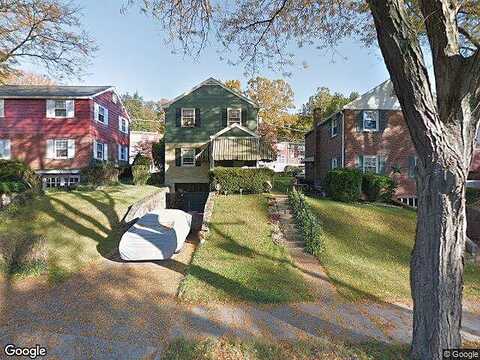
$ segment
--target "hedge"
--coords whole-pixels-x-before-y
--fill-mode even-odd
[[[23,162],[16,160],[0,160],[0,182],[20,182],[35,191],[41,192],[41,180],[39,176],[27,165]]]
[[[22,181],[0,181],[0,194],[4,194],[19,193],[24,191],[27,190],[28,186]]]
[[[302,238],[305,242],[305,250],[309,253],[319,257],[323,255],[325,251],[325,244],[322,237],[322,229],[318,219],[306,202],[304,195],[300,192],[293,188],[288,194],[289,203],[291,208],[297,229],[299,230]]]
[[[251,168],[219,167],[209,172],[210,182],[214,188],[224,193],[240,193],[241,190],[244,193],[261,193],[270,191],[273,183],[274,170],[266,168]]]
[[[95,186],[111,185],[112,184],[118,183],[119,169],[111,162],[106,162],[102,161],[92,163],[89,167],[82,169],[81,174],[82,182]]]
[[[296,176],[302,172],[302,168],[299,166],[298,166],[289,165],[284,168],[284,173],[287,175],[292,176]]]
[[[396,184],[393,179],[385,175],[381,175],[373,173],[365,173],[362,178],[362,191],[366,196],[368,201],[376,202],[375,201],[389,202],[391,201],[396,189]]]
[[[133,183],[136,185],[146,185],[150,177],[150,166],[148,165],[133,165],[132,168],[133,179]]]
[[[145,165],[150,166],[152,163],[152,159],[146,156],[139,153],[135,156],[132,165]]]
[[[362,182],[362,173],[356,169],[351,169],[343,168],[334,170],[328,172],[326,176],[324,185],[328,196],[334,200],[348,202],[356,201],[360,199]]]

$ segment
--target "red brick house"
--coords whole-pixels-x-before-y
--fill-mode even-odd
[[[396,193],[396,199],[413,206],[417,204],[416,193],[415,172],[417,157],[400,105],[394,91],[392,82],[388,80],[343,107],[343,109],[326,119],[320,119],[314,114],[314,128],[304,136],[306,148],[305,155],[306,180],[321,189],[322,181],[329,170],[341,167],[357,168],[364,172],[369,171],[389,175],[395,180],[398,186]],[[480,133],[477,141],[478,149],[472,163],[472,171],[469,178],[480,178]]]
[[[112,161],[117,164],[128,163],[129,135],[129,117],[113,87],[107,86],[100,87],[92,86],[0,86],[0,159],[18,159],[24,161],[42,176],[45,187],[73,185],[80,181],[80,170],[95,161]]]

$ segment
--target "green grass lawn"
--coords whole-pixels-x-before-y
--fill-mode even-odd
[[[25,206],[14,216],[3,217],[0,222],[0,233],[18,232],[43,236],[46,242],[47,260],[47,270],[50,277],[54,280],[79,270],[90,262],[107,255],[117,246],[120,237],[119,228],[120,222],[131,204],[158,189],[152,186],[141,186],[119,185],[92,191],[51,192],[32,201],[32,203]]]
[[[410,254],[414,243],[416,214],[413,210],[369,204],[349,204],[322,199],[308,197],[308,202],[319,216],[322,222],[326,244],[326,253],[322,261],[329,276],[340,292],[348,298],[355,300],[371,297],[391,301],[404,301],[410,299],[409,271]],[[480,301],[480,268],[468,263],[465,270],[465,298],[474,301]]]
[[[262,195],[231,195],[216,197],[209,235],[206,243],[199,248],[194,255],[192,262],[187,269],[187,275],[181,286],[181,298],[188,302],[200,302],[207,303],[211,301],[246,301],[262,303],[273,303],[303,301],[312,300],[312,295],[300,272],[293,267],[287,252],[284,248],[274,244],[271,239],[271,227],[268,219],[266,198]]]

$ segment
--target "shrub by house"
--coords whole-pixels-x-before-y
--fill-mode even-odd
[[[360,199],[362,182],[362,173],[355,169],[350,169],[344,168],[333,170],[328,172],[325,179],[325,188],[328,196],[334,200],[348,202],[356,201]]]
[[[265,168],[236,168],[218,167],[211,171],[210,172],[210,181],[212,185],[220,191],[227,194],[230,193],[240,193],[241,191],[244,193],[262,193],[270,190],[274,174],[273,170]]]

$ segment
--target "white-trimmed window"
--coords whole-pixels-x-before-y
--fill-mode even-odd
[[[46,101],[47,115],[46,113],[47,118],[72,118],[75,116],[74,111],[74,100],[58,99],[48,99]]]
[[[129,130],[129,126],[128,121],[125,117],[119,116],[119,131],[123,133],[128,134]]]
[[[98,141],[94,141],[94,159],[101,160],[108,160],[108,145],[107,143],[103,143]]]
[[[181,126],[184,127],[195,127],[195,108],[182,108],[181,111]]]
[[[0,117],[5,117],[5,113],[4,108],[5,103],[4,99],[0,99]]]
[[[75,139],[51,139],[47,141],[47,158],[52,159],[70,159],[74,158],[75,154]]]
[[[3,159],[7,160],[11,158],[11,143],[9,139],[0,139],[0,159]]]
[[[364,131],[375,132],[379,130],[379,112],[376,110],[372,110],[370,111],[364,111],[363,114],[363,129]]]
[[[242,121],[242,113],[241,108],[227,108],[227,124],[229,125],[236,124],[234,123],[241,125]]]
[[[44,179],[45,187],[48,188],[60,187],[75,186],[79,184],[80,180],[80,176],[78,175],[68,175],[64,176],[47,176],[42,179]]]
[[[108,125],[108,109],[105,107],[98,104],[99,103],[94,103],[94,117],[96,121],[106,125]]]
[[[193,148],[182,148],[181,151],[181,166],[195,166],[195,149]]]
[[[120,144],[118,144],[118,160],[121,161],[128,161],[128,146],[123,146]]]
[[[366,173],[370,172],[377,173],[378,173],[378,157],[376,156],[364,156],[363,159],[363,172]]]
[[[335,117],[331,119],[331,137],[335,137],[338,133],[338,122],[336,118]]]
[[[336,158],[332,158],[331,161],[331,169],[333,170],[338,168],[338,159]]]

